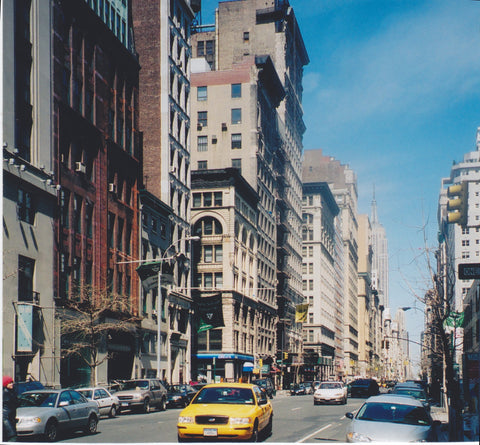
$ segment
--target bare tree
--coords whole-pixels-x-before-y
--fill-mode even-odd
[[[428,316],[425,321],[429,324],[428,334],[430,339],[424,335],[424,352],[429,354],[436,363],[442,363],[444,370],[444,382],[448,404],[449,426],[449,438],[453,441],[463,441],[463,423],[461,415],[462,407],[460,386],[457,374],[455,370],[455,338],[450,335],[451,330],[446,323],[455,314],[452,308],[450,296],[454,295],[454,289],[457,277],[451,265],[445,266],[439,247],[433,248],[429,247],[426,232],[426,227],[422,226],[424,249],[414,259],[421,275],[425,281],[426,287],[423,294],[419,294],[407,280],[405,281],[412,295],[419,301],[424,304]],[[419,260],[424,261],[419,268]],[[433,266],[436,260],[436,267]]]
[[[74,356],[80,359],[90,370],[90,385],[96,385],[96,368],[111,357],[107,351],[106,343],[108,335],[117,332],[135,331],[139,318],[133,315],[129,302],[125,297],[105,293],[92,288],[83,288],[78,294],[78,300],[69,300],[59,312],[61,320],[62,346],[62,357]],[[106,354],[98,354],[103,350]]]

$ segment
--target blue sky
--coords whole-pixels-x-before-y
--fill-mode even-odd
[[[424,234],[428,248],[436,247],[437,223],[437,206],[442,177],[449,177],[452,161],[462,161],[464,153],[475,150],[476,131],[480,124],[480,2],[472,0],[291,0],[311,61],[304,69],[304,118],[307,130],[304,136],[304,150],[321,148],[324,154],[334,157],[354,170],[358,176],[359,212],[369,214],[374,186],[380,222],[385,226],[389,243],[390,279],[390,307],[413,306],[416,294],[422,295],[430,285],[426,268]],[[423,319],[419,311],[408,311],[407,324],[412,340],[418,341]],[[202,0],[203,23],[213,23],[213,12],[218,2],[214,0]]]

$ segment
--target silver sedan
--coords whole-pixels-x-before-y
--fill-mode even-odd
[[[73,432],[81,429],[88,434],[96,434],[99,415],[98,405],[94,402],[87,399],[75,390],[50,390],[27,391],[19,396],[19,406],[17,410],[17,434],[19,438],[41,436],[49,442],[57,441],[59,432]]]
[[[352,420],[347,429],[346,442],[414,442],[437,441],[440,422],[432,420],[431,416],[420,401],[408,396],[390,394],[369,397],[355,415],[347,412],[346,417]]]

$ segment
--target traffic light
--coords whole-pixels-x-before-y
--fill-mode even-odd
[[[468,182],[464,181],[457,184],[448,187],[447,192],[447,196],[452,199],[448,199],[447,207],[448,213],[447,218],[447,222],[451,224],[455,223],[462,226],[466,226],[468,221]]]
[[[259,359],[258,361],[259,365],[259,368],[262,368],[263,364],[263,359]]]
[[[288,360],[288,352],[283,352],[283,358],[284,360]]]

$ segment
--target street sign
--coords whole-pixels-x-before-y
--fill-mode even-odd
[[[458,275],[459,279],[480,279],[480,263],[464,263],[458,265]]]

